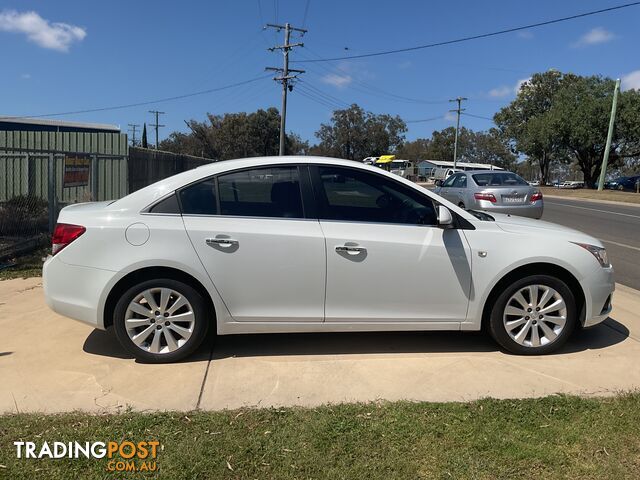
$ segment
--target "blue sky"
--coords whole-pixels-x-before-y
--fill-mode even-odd
[[[264,66],[282,66],[281,54],[267,52],[266,47],[282,43],[282,34],[260,28],[265,22],[288,22],[301,27],[307,0],[166,1],[144,2],[139,1],[0,1],[0,38],[3,55],[1,115],[38,115],[128,104],[215,88],[265,75]],[[468,96],[467,113],[488,118],[513,99],[518,84],[533,73],[553,68],[585,75],[592,74],[623,78],[623,88],[640,88],[640,31],[640,6],[587,18],[471,42],[388,56],[325,63],[291,64],[295,68],[308,69],[289,97],[287,128],[312,141],[319,124],[329,120],[333,108],[354,102],[373,112],[397,114],[408,121],[426,119],[431,121],[410,123],[407,138],[428,137],[432,131],[454,124],[447,99]],[[395,0],[391,2],[356,0],[310,0],[306,20],[305,47],[292,51],[291,61],[362,53],[406,47],[492,31],[622,4],[625,0],[451,1],[446,2]],[[158,104],[51,118],[119,124],[125,132],[128,123],[149,124],[153,119],[147,110],[156,109],[167,112],[162,118],[161,138],[174,130],[185,130],[184,120],[205,118],[206,113],[247,111],[281,105],[281,89],[272,79],[266,78],[231,89]],[[491,121],[463,115],[462,125],[479,131],[490,127]],[[424,100],[419,103],[396,96]]]

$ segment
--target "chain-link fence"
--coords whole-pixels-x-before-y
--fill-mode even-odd
[[[63,207],[73,203],[116,199],[128,194],[128,179],[127,156],[122,156],[65,152],[26,152],[0,152],[0,262],[9,258],[34,249],[48,242],[59,212]]]

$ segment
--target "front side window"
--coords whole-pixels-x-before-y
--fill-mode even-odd
[[[455,174],[453,175],[452,175],[443,182],[442,187],[452,187],[454,183],[457,179],[459,176],[459,174]]]
[[[376,223],[392,223],[422,225],[436,225],[435,209],[432,201],[410,188],[380,175],[348,168],[328,166],[318,166],[320,185],[321,218],[332,220],[352,221]]]
[[[453,186],[457,188],[466,188],[467,182],[467,178],[465,174],[458,174],[457,177],[454,182]]]
[[[268,217],[299,218],[304,217],[298,169],[296,166],[285,166],[245,170],[218,176],[218,187],[220,215]]]

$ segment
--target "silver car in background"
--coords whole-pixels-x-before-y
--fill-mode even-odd
[[[530,185],[522,178],[513,172],[476,170],[455,173],[437,186],[434,192],[464,209],[516,215],[539,219],[543,213],[543,198],[540,189]]]

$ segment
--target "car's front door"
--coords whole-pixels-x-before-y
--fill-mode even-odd
[[[467,195],[467,177],[465,173],[457,174],[452,186],[450,189],[452,194],[449,200],[461,207],[465,208],[468,204]]]
[[[325,311],[325,322],[385,322],[414,324],[420,322],[448,324],[465,321],[471,286],[471,269],[470,250],[463,232],[455,229],[442,229],[436,226],[437,221],[434,204],[428,197],[408,186],[377,173],[346,167],[318,165],[311,167],[314,188],[319,206],[320,223],[326,239],[327,263],[327,281]]]
[[[234,319],[243,322],[323,322],[325,285],[325,241],[316,216],[307,217],[311,202],[303,202],[302,184],[309,184],[307,168],[294,165],[240,170],[223,174],[185,188],[179,193],[185,226],[192,243],[209,275]]]
[[[456,201],[457,197],[453,187],[454,183],[458,178],[460,174],[453,174],[444,180],[441,187],[437,193],[453,203],[459,203]]]

